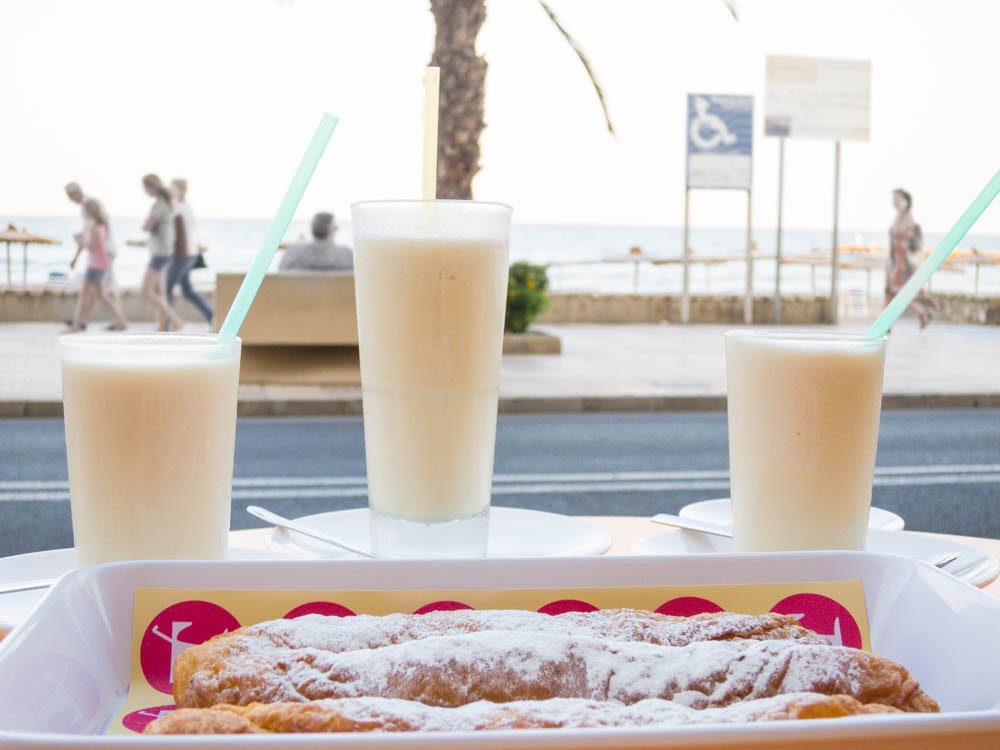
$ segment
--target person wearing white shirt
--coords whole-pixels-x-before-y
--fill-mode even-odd
[[[213,310],[204,297],[193,288],[190,278],[190,274],[198,260],[199,256],[195,239],[195,221],[193,212],[186,198],[188,184],[185,179],[175,178],[170,183],[170,191],[173,199],[174,211],[174,251],[167,275],[166,296],[169,304],[173,306],[173,290],[179,282],[184,297],[190,301],[211,324],[213,316]]]

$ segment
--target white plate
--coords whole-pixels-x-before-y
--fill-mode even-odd
[[[993,581],[1000,573],[1000,565],[996,559],[982,551],[948,539],[911,531],[892,531],[873,529],[868,532],[866,551],[870,552],[899,555],[920,560],[932,560],[951,552],[959,552],[960,556],[953,562],[947,565],[945,570],[959,579],[975,586],[983,586]],[[636,542],[632,549],[633,554],[644,555],[669,555],[699,553],[732,553],[732,539],[686,530],[673,529],[651,535]]]
[[[690,519],[708,522],[729,527],[732,523],[732,510],[730,497],[697,502],[689,504],[680,509],[678,515]],[[895,513],[876,507],[871,507],[869,518],[869,529],[902,530],[905,524],[904,519]]]
[[[564,515],[532,510],[493,506],[490,510],[488,548],[488,557],[544,557],[600,555],[610,547],[612,539],[606,531],[590,522]],[[294,519],[299,523],[325,533],[359,549],[370,549],[369,514],[367,507],[312,515]],[[272,550],[299,557],[353,558],[357,556],[297,533],[276,527],[267,538],[266,544]]]
[[[933,568],[899,556],[831,552],[741,556],[618,557],[600,558],[433,561],[290,561],[207,563],[126,563],[79,569],[61,579],[24,624],[0,644],[0,746],[7,750],[114,747],[118,750],[148,750],[149,746],[204,750],[252,747],[258,750],[361,748],[368,750],[596,750],[600,748],[707,748],[822,747],[827,750],[880,750],[887,747],[927,750],[995,750],[1000,730],[1000,642],[996,635],[1000,601]],[[774,583],[801,580],[862,579],[874,652],[905,664],[928,693],[940,701],[944,714],[909,714],[709,726],[520,730],[442,733],[373,733],[364,736],[290,735],[179,737],[104,737],[95,734],[110,720],[128,688],[135,587],[274,589],[495,589]]]

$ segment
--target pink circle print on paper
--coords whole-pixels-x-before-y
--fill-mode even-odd
[[[131,731],[141,734],[149,723],[155,720],[163,717],[177,708],[174,704],[169,704],[137,710],[126,715],[122,720],[122,725]]]
[[[538,612],[551,615],[557,615],[570,612],[588,612],[597,611],[599,608],[585,601],[570,599],[564,599],[551,602],[540,608]]]
[[[832,644],[858,648],[863,647],[860,629],[853,616],[843,605],[831,598],[816,593],[802,593],[790,596],[780,601],[772,608],[772,612],[793,616],[805,627],[827,638]]]
[[[285,615],[283,619],[295,619],[307,615],[316,614],[314,615],[343,617],[356,616],[355,612],[348,608],[335,602],[323,601],[313,601],[298,606],[294,608]]]
[[[420,615],[438,611],[446,611],[469,610],[474,608],[461,602],[450,600],[441,600],[426,604],[414,611],[414,614]]]
[[[173,666],[177,657],[189,646],[200,644],[216,635],[239,628],[240,624],[232,614],[222,607],[207,601],[191,600],[170,605],[154,617],[147,627],[140,646],[140,662],[143,673],[150,685],[160,692],[171,695],[172,687]]]
[[[655,612],[663,615],[687,617],[705,613],[713,613],[722,612],[723,608],[714,602],[700,597],[686,596],[672,599],[657,607]]]

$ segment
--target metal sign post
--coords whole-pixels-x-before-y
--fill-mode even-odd
[[[691,254],[689,228],[689,219],[690,189],[685,188],[684,215],[683,246],[683,280],[681,306],[681,319],[684,324],[689,323],[690,317],[690,268]]]
[[[746,242],[747,263],[746,274],[746,290],[744,304],[744,323],[748,325],[753,324],[753,308],[754,304],[753,289],[753,258],[752,221],[752,190],[747,189],[747,219]]]
[[[784,171],[784,158],[785,138],[781,137],[779,141],[779,164],[778,187],[778,206],[776,236],[776,252],[775,287],[773,304],[774,324],[781,324],[781,282],[782,260],[783,220],[783,193]]]
[[[738,189],[747,191],[748,201],[747,244],[747,282],[744,317],[747,323],[752,322],[752,276],[753,270],[751,226],[750,216],[752,177],[753,99],[748,96],[688,94],[688,113],[683,265],[683,283],[681,303],[681,320],[687,324],[690,319],[690,267],[692,256],[690,241],[690,193],[692,189]]]
[[[840,268],[839,259],[839,211],[841,142],[837,140],[835,145],[834,187],[833,206],[833,224],[831,266],[831,288],[830,311],[830,323],[837,324],[839,315],[839,272]]]

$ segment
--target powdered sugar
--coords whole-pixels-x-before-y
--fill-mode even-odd
[[[793,618],[780,614],[749,615],[730,613],[707,614],[688,618],[667,616],[645,611],[611,609],[584,613],[572,612],[554,616],[524,610],[473,610],[429,613],[422,615],[393,614],[384,616],[361,615],[345,618],[310,615],[293,620],[275,620],[248,627],[225,637],[241,644],[239,648],[253,648],[252,641],[260,640],[265,647],[276,646],[290,648],[308,647],[336,652],[375,648],[440,635],[449,635],[488,630],[545,632],[596,637],[619,641],[642,641],[665,645],[682,646],[694,641],[742,638],[762,639],[766,638],[806,640],[822,644],[825,639],[800,626]]]
[[[336,653],[313,648],[265,648],[258,642],[245,651],[230,651],[227,657],[194,673],[185,692],[185,705],[290,701],[366,696],[406,699],[437,706],[458,706],[481,700],[500,702],[557,698],[576,698],[632,704],[648,698],[671,699],[688,707],[700,709],[789,692],[815,692],[850,695],[869,703],[873,697],[863,677],[879,669],[876,698],[891,704],[912,681],[902,667],[857,650],[798,641],[741,640],[697,642],[682,647],[616,641],[535,631],[490,630],[459,635],[433,636],[389,646]]]

